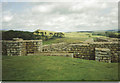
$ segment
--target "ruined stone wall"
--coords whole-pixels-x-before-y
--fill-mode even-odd
[[[90,60],[96,60],[95,56],[97,55],[95,48],[102,49],[108,49],[110,50],[109,53],[111,57],[110,60],[112,62],[118,62],[120,58],[119,57],[120,50],[119,49],[119,44],[117,40],[116,42],[116,39],[109,40],[113,42],[93,42],[92,38],[91,40],[90,38],[91,42],[88,41],[83,43],[75,44],[62,43],[53,44],[49,45],[43,45],[42,47],[42,40],[23,40],[17,41],[19,40],[13,41],[2,41],[2,53],[3,55],[14,56],[21,56],[29,54],[38,52],[41,53],[45,53],[49,52],[48,53],[52,52],[65,53],[72,53],[73,55],[73,57],[78,58]],[[106,59],[106,63],[108,61],[110,61]],[[59,55],[58,53],[57,55]],[[112,41],[113,40],[115,41]],[[102,62],[102,59],[101,60]]]
[[[38,52],[42,52],[42,41],[40,40],[28,40],[30,41],[25,41],[26,45],[26,50],[27,54],[34,53],[40,51]]]
[[[90,60],[95,60],[95,48],[103,48],[110,49],[111,58],[111,62],[118,62],[120,50],[119,52],[119,43],[117,42],[92,42],[88,43],[88,41],[85,45],[85,43],[77,44],[70,44],[62,43],[51,45],[47,45],[43,46],[43,52],[62,52],[73,53],[75,58],[78,58]]]
[[[67,52],[67,50],[66,50],[68,46],[68,44],[63,42],[61,43],[60,43],[49,45],[44,45],[42,51],[43,52],[65,52],[63,51]]]
[[[100,62],[104,62],[111,63],[111,56],[110,49],[104,48],[95,48],[95,60]]]
[[[110,41],[106,38],[100,37],[97,38],[96,37],[94,41],[97,42],[108,42]]]
[[[93,47],[91,48],[89,44],[73,44],[61,43],[57,43],[59,44],[45,45],[43,47],[43,51],[41,52],[62,52],[73,53],[75,58],[78,58],[90,60],[92,59],[93,61],[95,59],[94,55],[94,51]]]
[[[19,56],[26,55],[26,44],[24,42],[18,41],[2,41],[2,53],[3,55],[12,56]]]
[[[74,57],[77,58],[85,59],[90,60],[92,60],[90,59],[94,60],[94,49],[91,49],[89,44],[70,44],[68,47],[70,53],[74,53]]]
[[[68,46],[69,52],[73,52],[74,53],[74,57],[84,59],[95,60],[95,48],[102,48],[105,49],[103,48],[110,49],[110,52],[109,50],[111,57],[111,62],[118,62],[119,60],[119,54],[120,52],[119,47],[119,43],[117,42],[92,42],[94,43],[86,44],[71,44]]]
[[[5,40],[1,41],[2,43],[2,55],[13,56],[24,56],[30,53],[33,53],[37,51],[42,51],[42,41],[40,40],[28,40],[14,41],[3,41]]]
[[[119,51],[120,53],[119,48],[119,43],[117,42],[92,42],[94,43],[90,44],[90,47],[97,48],[106,48],[110,49],[111,57],[111,61],[114,62],[118,62],[119,56]]]
[[[120,41],[120,39],[116,38],[112,38],[106,37],[107,38],[102,37],[98,37],[96,38],[95,38],[94,42],[116,42]]]
[[[37,52],[33,54],[27,54],[30,55],[36,55],[49,56],[62,56],[69,57],[73,58],[73,53],[60,52]]]

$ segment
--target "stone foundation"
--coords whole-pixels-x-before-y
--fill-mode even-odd
[[[111,50],[109,51],[111,56],[110,57],[112,58],[107,58],[110,59],[110,62],[119,62],[119,58],[120,60],[119,55],[120,51],[119,50],[119,46],[118,39],[112,38],[113,39],[109,38],[105,39],[100,38],[100,41],[96,42],[98,41],[95,42],[91,39],[86,40],[84,43],[74,44],[70,44],[62,43],[62,44],[60,43],[52,45],[44,45],[43,47],[43,51],[41,52],[60,52],[73,53],[74,58],[77,58],[91,60],[96,60],[95,55],[95,48],[101,48],[101,50],[103,49],[107,49]],[[106,62],[108,61],[106,59],[106,61],[104,60],[102,61]],[[102,60],[102,59],[100,60],[101,62]],[[107,40],[108,39],[110,40]],[[106,58],[106,55],[105,56]]]
[[[93,60],[105,62],[119,62],[120,58],[119,57],[119,52],[120,54],[118,39],[113,38],[115,39],[110,39],[110,40],[105,42],[104,39],[102,42],[102,40],[94,42],[93,39],[86,40],[84,43],[75,44],[63,43],[65,42],[61,43],[60,43],[49,45],[42,45],[42,40],[26,40],[18,39],[14,39],[14,41],[2,41],[2,53],[3,55],[12,56],[22,56],[30,54],[39,53],[48,55],[49,53],[52,57],[52,55],[60,56],[64,55],[65,57],[66,53],[72,53],[74,58],[78,58],[82,59]]]
[[[23,40],[19,39],[21,40],[6,41],[2,41],[2,55],[13,56],[24,56],[30,53],[34,53],[38,51],[40,51],[41,53],[42,49],[42,40]]]
[[[111,63],[111,54],[110,49],[102,48],[95,48],[95,60],[97,61],[104,62]]]

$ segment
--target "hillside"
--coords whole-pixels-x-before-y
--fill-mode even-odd
[[[21,38],[25,40],[37,40],[41,39],[46,41],[47,40],[58,38],[63,38],[64,36],[65,35],[61,32],[54,32],[42,30],[36,30],[35,32],[21,31],[10,30],[8,31],[2,31],[2,39],[5,40],[12,40],[14,38]]]
[[[86,60],[82,60],[82,59],[66,57],[56,56],[39,56],[35,55],[37,56],[3,56],[3,72],[2,70],[3,76],[3,80],[12,81],[89,81],[111,81],[118,80],[118,63],[106,63]]]
[[[79,43],[83,42],[88,39],[91,38],[101,37],[105,37],[106,36],[98,35],[92,35],[92,33],[86,32],[70,32],[68,33],[64,33],[64,36],[66,37],[62,38],[58,38],[50,40],[44,41],[43,40],[43,44],[47,44],[58,43],[62,42],[71,43]]]
[[[42,38],[47,37],[49,39],[54,38],[55,37],[60,38],[64,37],[64,33],[62,32],[57,32],[44,30],[39,30],[39,29],[35,31],[34,30],[33,34],[39,36],[44,37]]]

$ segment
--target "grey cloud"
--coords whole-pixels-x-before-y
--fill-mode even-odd
[[[20,14],[9,11],[9,9],[6,9],[3,13],[4,16],[12,15],[12,20],[6,23],[7,22],[3,22],[3,27],[6,29],[26,30],[33,31],[39,28],[39,29],[57,31],[65,31],[63,32],[69,31],[86,30],[94,30],[103,29],[101,30],[108,29],[113,29],[117,28],[117,3],[109,2],[110,3],[102,2],[95,2],[90,3],[82,2],[73,3],[69,2],[65,3],[66,2],[54,3],[48,2],[46,3],[29,3],[29,5],[33,7],[29,8],[27,8],[23,10]],[[36,8],[41,6],[44,8],[42,9],[47,8],[44,10],[42,12],[40,7],[40,10]],[[74,10],[72,9],[73,7],[74,9]],[[107,11],[108,10],[110,11]],[[12,28],[9,28],[10,27]]]

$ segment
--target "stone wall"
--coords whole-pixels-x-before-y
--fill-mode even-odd
[[[59,44],[45,45],[43,47],[43,51],[41,52],[60,52],[73,53],[75,58],[78,58],[90,60],[92,59],[93,61],[95,59],[94,54],[94,49],[89,46],[91,45],[87,44],[82,44],[84,43],[78,44],[73,44],[61,43],[57,43]]]
[[[54,44],[48,45],[43,45],[42,53],[43,52],[63,52],[63,51],[67,52],[67,50],[66,50],[69,44],[63,42],[61,43]]]
[[[88,44],[70,44],[68,47],[70,53],[74,53],[74,57],[77,58],[85,59],[90,60],[92,60],[90,59],[94,60],[94,49],[90,49],[90,45]]]
[[[118,42],[120,39],[116,38],[112,38],[106,37],[107,38],[103,37],[99,37],[95,38],[94,42]]]
[[[110,49],[104,48],[95,48],[95,60],[97,61],[104,62],[111,63],[111,56]]]
[[[96,37],[94,41],[97,42],[108,42],[110,41],[106,38],[101,37],[97,37],[97,39]]]
[[[29,41],[25,41],[26,45],[26,50],[27,54],[32,53],[39,52],[37,51],[42,52],[42,41],[40,40],[27,40]]]
[[[97,42],[92,41],[92,39],[89,40],[91,40],[89,43],[88,39],[87,42],[82,43],[78,44],[73,44],[61,43],[50,45],[44,45],[43,48],[43,52],[62,52],[73,53],[73,56],[76,58],[78,58],[90,60],[95,60],[95,48],[101,48],[106,49],[104,48],[109,49],[110,49],[111,58],[111,62],[118,62],[120,50],[119,52],[119,45],[118,41],[115,41],[116,40],[118,39],[114,39],[114,41],[113,41],[111,40],[107,41]],[[111,41],[113,42],[109,42],[110,41]]]
[[[30,55],[36,55],[49,56],[62,56],[69,57],[73,58],[73,53],[60,52],[37,52],[33,54],[27,54]]]
[[[24,42],[16,41],[2,41],[2,53],[3,55],[12,56],[19,56],[26,55],[26,48],[25,50],[26,47]]]
[[[111,57],[111,61],[114,62],[118,62],[119,56],[120,55],[118,55],[120,51],[119,50],[119,43],[117,42],[95,42],[91,44],[90,43],[90,47],[97,48],[106,48],[110,49]]]
[[[33,53],[37,51],[42,51],[42,41],[40,40],[19,40],[21,41],[17,40],[9,41],[3,41],[5,40],[1,41],[2,43],[2,55],[13,56],[24,56],[30,53]]]
[[[48,45],[42,45],[42,40],[26,40],[18,39],[14,39],[14,41],[2,41],[2,53],[3,55],[14,56],[22,56],[34,53],[37,53],[38,52],[42,54],[42,53],[46,53],[50,54],[50,53],[54,55],[55,52],[55,55],[62,55],[60,54],[67,55],[64,53],[72,53],[74,58],[79,58],[81,59],[94,60],[107,62],[111,61],[112,62],[119,62],[120,60],[119,55],[120,51],[119,48],[119,44],[117,40],[118,39],[110,39],[109,41],[95,42],[94,43],[93,39],[88,40],[83,43],[76,44],[64,43],[65,42],[61,43],[54,44]],[[108,55],[103,55],[104,57],[99,60],[96,58],[94,58],[96,57],[94,56],[100,57],[99,55],[97,56],[97,52],[102,54],[103,53],[103,54],[108,52],[109,51],[104,52],[101,51],[104,49],[109,49],[110,51],[109,50],[110,55],[110,58],[105,57]]]

